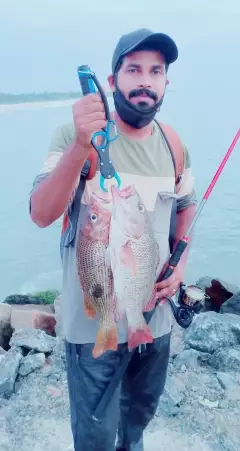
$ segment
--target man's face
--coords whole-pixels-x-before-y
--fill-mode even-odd
[[[119,88],[127,99],[133,104],[143,110],[153,106],[160,100],[164,93],[166,86],[168,83],[166,73],[164,57],[158,51],[148,51],[144,50],[131,53],[125,57],[117,75],[117,83]],[[108,80],[112,91],[116,89],[113,76],[110,76]]]

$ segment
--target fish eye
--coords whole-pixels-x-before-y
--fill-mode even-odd
[[[97,215],[94,213],[93,212],[90,216],[90,220],[93,222],[96,222],[97,220]]]
[[[138,207],[140,212],[143,213],[145,212],[145,208],[143,204],[139,204],[139,206]]]

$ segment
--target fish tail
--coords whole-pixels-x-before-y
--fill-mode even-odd
[[[147,324],[143,317],[143,319],[142,324],[138,325],[137,327],[129,326],[128,329],[128,345],[129,349],[132,349],[137,347],[141,344],[151,343],[153,342],[153,338],[150,329]]]
[[[112,326],[108,328],[100,327],[98,331],[95,345],[93,349],[93,357],[95,358],[99,357],[107,351],[107,350],[116,351],[118,347],[118,338],[116,325],[112,325]]]

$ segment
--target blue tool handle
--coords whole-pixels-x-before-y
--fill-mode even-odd
[[[78,73],[79,81],[81,86],[82,92],[84,96],[90,93],[94,93],[98,91],[97,90],[94,83],[92,79],[92,73],[88,65],[83,65],[78,67]]]

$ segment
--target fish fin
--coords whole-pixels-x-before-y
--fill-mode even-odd
[[[134,277],[136,274],[136,265],[134,256],[130,241],[128,241],[122,246],[121,250],[120,259],[122,264],[130,268]]]
[[[89,318],[94,319],[96,315],[96,311],[90,300],[88,296],[84,293],[84,309],[85,313],[88,317]]]
[[[93,353],[92,353],[94,358],[98,358],[108,350],[115,351],[117,351],[118,345],[117,327],[114,325],[108,329],[102,328],[99,329],[97,334],[96,341],[95,345],[93,349]]]
[[[141,344],[151,343],[153,342],[153,338],[150,329],[144,319],[141,326],[136,328],[136,329],[130,326],[128,328],[128,348],[131,349],[138,347]]]
[[[145,312],[153,310],[155,306],[156,302],[156,289],[154,289],[152,294],[151,296],[144,305],[143,311]]]
[[[111,269],[112,273],[114,273],[116,268],[117,263],[116,252],[115,248],[109,245],[107,249],[106,258],[107,263]]]

